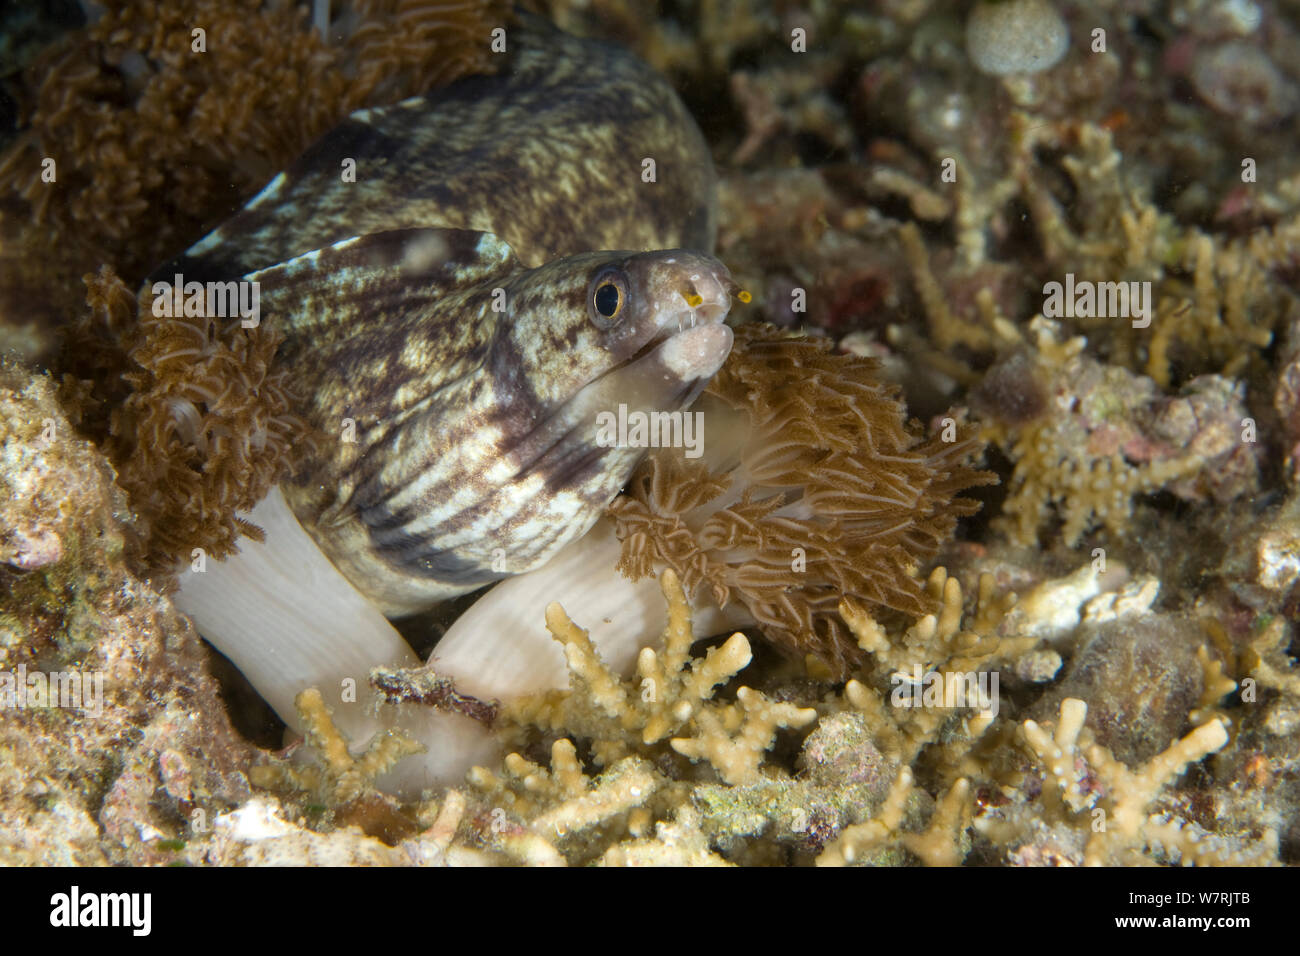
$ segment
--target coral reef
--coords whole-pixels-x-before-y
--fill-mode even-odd
[[[547,624],[569,660],[572,687],[504,706],[497,724],[517,749],[501,766],[476,769],[469,784],[404,803],[374,790],[375,778],[411,749],[410,741],[392,734],[354,756],[315,691],[298,698],[308,743],[255,766],[248,748],[235,749],[234,770],[211,741],[233,740],[209,678],[199,676],[190,716],[168,685],[195,662],[193,632],[174,632],[190,654],[150,662],[148,641],[133,646],[173,704],[146,722],[141,757],[114,768],[97,814],[63,797],[55,814],[13,821],[27,842],[7,844],[11,859],[33,859],[35,838],[54,827],[57,859],[375,865],[820,863],[951,865],[975,859],[1025,863],[1126,861],[1137,852],[1183,862],[1260,862],[1276,856],[1275,828],[1245,826],[1238,809],[1218,827],[1171,783],[1186,765],[1224,747],[1229,735],[1215,709],[1236,684],[1202,654],[1205,689],[1170,702],[1168,711],[1194,703],[1204,714],[1197,727],[1133,771],[1083,729],[1082,703],[1067,697],[1055,736],[1015,716],[1023,693],[1054,678],[1057,666],[1037,670],[1022,664],[1117,620],[1149,622],[1153,591],[1115,570],[1044,582],[1018,603],[985,575],[968,610],[958,581],[940,570],[929,576],[925,594],[939,610],[900,628],[880,624],[860,605],[846,599],[839,608],[866,661],[843,689],[791,669],[759,669],[762,689],[737,686],[735,677],[757,665],[743,635],[697,650],[686,596],[671,570],[661,576],[668,617],[662,644],[642,649],[634,676],[621,679],[598,658],[586,635],[557,605],[546,610]],[[9,586],[70,571],[68,554],[81,555],[76,530],[95,526],[77,512],[72,525],[47,528],[29,520],[9,560],[31,570],[9,572]],[[948,696],[960,675],[997,667],[1006,675],[1003,697],[915,707],[896,698],[918,672]],[[1257,634],[1246,664],[1269,693],[1295,696],[1293,667],[1279,657],[1281,622]],[[19,375],[14,382],[31,394],[12,416],[35,440],[48,417],[64,430],[49,383]],[[93,472],[90,445],[73,440],[83,458],[50,470],[56,451],[45,449],[41,484],[49,490]],[[1139,714],[1109,730],[1112,745],[1131,748],[1151,738],[1151,719]],[[31,751],[38,764],[53,758],[64,774],[90,770],[43,745]],[[1279,779],[1259,762],[1224,765],[1224,772]],[[202,752],[177,722],[182,718],[213,736]],[[73,741],[90,741],[98,722],[72,717]],[[1113,821],[1107,837],[1089,837],[1096,808]],[[86,508],[100,500],[74,489],[60,499]],[[1045,762],[1041,786],[1020,740]],[[167,622],[167,600],[154,597],[143,605]],[[62,624],[51,629],[56,646],[76,629]],[[95,653],[112,653],[115,640],[101,635]],[[131,713],[122,689],[105,698]],[[117,521],[106,511],[99,520],[122,537]],[[170,796],[161,806],[146,797],[160,788]],[[1056,758],[1054,746],[1086,763]],[[48,731],[26,724],[38,743]],[[9,792],[6,813],[23,804]],[[84,558],[114,567],[97,551]],[[26,785],[49,788],[49,774]]]
[[[692,761],[706,760],[721,778],[734,785],[756,780],[762,755],[771,746],[778,727],[804,727],[816,716],[814,711],[771,700],[758,691],[743,686],[735,691],[736,703],[713,701],[714,691],[751,661],[750,643],[739,632],[700,659],[692,660],[689,652],[694,639],[686,597],[675,573],[666,569],[660,580],[670,608],[662,653],[646,647],[638,657],[636,674],[625,681],[606,667],[584,633],[556,604],[547,609],[547,628],[563,646],[571,675],[572,690],[548,693],[507,706],[502,716],[507,721],[578,734],[592,741],[592,760],[607,767],[635,750],[668,742],[673,750]]]
[[[940,571],[927,584],[943,611],[916,621],[904,634],[891,633],[846,601],[843,611],[852,631],[874,661],[838,694],[826,696],[791,724],[811,728],[794,767],[756,762],[774,746],[768,730],[738,735],[741,708],[715,699],[715,686],[749,663],[748,646],[740,635],[691,660],[692,631],[685,596],[671,571],[661,580],[670,613],[662,649],[644,648],[635,677],[620,680],[598,660],[584,634],[556,605],[547,610],[549,628],[566,649],[574,687],[507,707],[502,718],[525,750],[551,739],[549,767],[514,752],[497,772],[481,767],[470,776],[474,791],[457,799],[479,807],[463,839],[502,860],[545,864],[589,862],[624,865],[794,862],[955,865],[975,854],[999,853],[1010,863],[1126,863],[1136,852],[1182,863],[1258,863],[1276,858],[1276,833],[1266,827],[1251,833],[1189,819],[1171,782],[1188,766],[1228,742],[1224,721],[1212,716],[1132,770],[1083,727],[1087,704],[1066,697],[1054,737],[1038,724],[973,706],[900,707],[889,678],[923,660],[930,674],[953,675],[1027,657],[1055,630],[1041,626],[1040,612],[1015,614],[1014,597],[995,595],[992,580],[985,576],[974,611],[964,615],[961,586]],[[1082,600],[1072,629],[1149,616],[1151,589],[1127,586]],[[1114,742],[1130,747],[1147,739],[1149,718],[1136,715],[1110,732]],[[1219,666],[1207,666],[1206,692],[1192,696],[1206,706],[1233,690]],[[674,754],[707,757],[720,783],[698,778],[700,768],[671,759]],[[781,705],[743,686],[726,695],[758,702],[772,715]],[[682,748],[682,729],[693,726],[706,747]],[[1030,770],[1022,746],[1043,763],[1043,784]],[[737,738],[746,740],[743,774],[734,773]],[[1097,812],[1113,822],[1098,830]]]
[[[1199,0],[1082,4],[1035,0],[810,4],[555,0],[542,4],[562,28],[623,40],[676,81],[699,119],[721,172],[719,255],[756,300],[739,317],[737,357],[709,391],[706,458],[655,454],[615,506],[626,570],[661,575],[668,625],[623,665],[599,652],[604,627],[658,632],[660,599],[624,606],[501,589],[562,654],[570,687],[501,703],[459,692],[437,665],[371,672],[395,709],[444,705],[480,717],[507,750],[459,784],[400,799],[376,786],[381,773],[419,759],[399,733],[362,747],[325,686],[297,701],[305,738],[268,752],[239,735],[253,710],[209,674],[209,656],[166,595],[165,562],[198,546],[214,556],[254,530],[234,518],[282,475],[305,440],[271,336],[155,317],[133,286],[148,267],[202,235],[341,115],[493,66],[481,38],[507,14],[502,3],[334,2],[327,30],[313,26],[306,2],[112,0],[82,29],[5,34],[0,75],[18,121],[0,137],[0,335],[23,357],[54,356],[57,327],[68,328],[53,379],[10,364],[0,372],[0,859],[10,863],[488,865],[1238,865],[1300,862],[1300,310],[1299,21],[1293,3]],[[48,675],[103,676],[102,707],[54,705]],[[616,558],[594,540],[556,573],[599,583]],[[1016,9],[1036,15],[990,45],[980,25]],[[426,646],[455,613],[402,625]],[[1119,307],[1051,292],[1093,283]]]
[[[1154,704],[1146,680],[1110,672],[1108,690],[1099,690],[1094,670],[1099,655],[1085,644],[1059,686],[1058,695],[1083,686],[1113,712],[1102,723],[1109,740],[1137,758],[1150,754],[1135,771],[1082,728],[1089,705],[1074,697],[1063,698],[1055,737],[1028,719],[1017,729],[1005,716],[976,709],[957,732],[943,726],[953,718],[942,709],[891,711],[867,680],[849,682],[844,699],[876,718],[877,742],[887,751],[924,755],[917,766],[930,767],[946,785],[927,831],[926,853],[918,849],[916,833],[900,832],[899,802],[912,781],[899,779],[879,818],[847,829],[822,862],[850,862],[896,841],[927,863],[959,862],[969,852],[990,853],[972,843],[959,850],[962,824],[953,823],[966,810],[976,833],[993,844],[1005,862],[1038,865],[1132,863],[1134,854],[1148,852],[1171,862],[1233,865],[1274,861],[1278,847],[1276,830],[1254,827],[1244,833],[1189,819],[1173,800],[1158,813],[1147,814],[1169,783],[1190,764],[1223,747],[1230,740],[1224,721],[1203,711],[1198,727],[1180,740],[1160,739],[1160,726],[1181,728],[1195,702],[1207,708],[1237,687],[1199,648],[1205,672],[1204,689],[1180,696],[1177,688]],[[1000,631],[1055,633],[1034,625],[1035,617],[981,600],[968,630],[960,628],[960,587],[937,574],[931,583],[946,590],[945,615],[915,624],[900,647],[873,620],[849,612],[846,616],[861,641],[897,663],[907,657],[938,661],[932,671],[941,675],[997,666],[998,660],[1026,656],[1042,638],[997,636]],[[1136,602],[1124,597],[1130,588],[1091,597],[1082,607],[1075,630],[1098,641],[1115,641],[1104,630],[1128,619],[1127,632],[1140,640],[1152,634],[1148,657],[1167,653],[1150,618],[1151,588]],[[1044,767],[1044,784],[1036,785],[1013,754],[1017,739],[1024,739]],[[1104,656],[1106,668],[1123,668],[1124,655]],[[1179,661],[1171,661],[1169,671],[1178,673]]]
[[[1165,396],[1153,381],[1089,357],[1083,336],[1062,342],[1057,325],[1041,317],[1029,326],[1037,341],[1031,350],[1014,352],[989,369],[969,398],[983,422],[981,437],[1000,447],[1014,464],[1001,519],[1011,540],[1030,545],[1055,516],[1061,518],[1060,536],[1069,548],[1097,523],[1117,536],[1131,525],[1134,495],[1166,490],[1185,500],[1224,502],[1251,494],[1257,489],[1259,452],[1241,385],[1218,375],[1201,376],[1187,383],[1177,396]]]
[[[1048,813],[1063,816],[1090,814],[1096,824],[1083,849],[1082,862],[1087,865],[1134,863],[1133,854],[1148,850],[1170,860],[1185,864],[1251,865],[1271,860],[1277,852],[1277,834],[1269,829],[1260,839],[1233,840],[1230,836],[1211,836],[1198,826],[1165,814],[1145,814],[1164,786],[1190,764],[1226,745],[1229,735],[1220,720],[1205,723],[1133,771],[1118,761],[1104,747],[1091,743],[1084,724],[1088,709],[1083,701],[1068,697],[1061,705],[1060,718],[1053,735],[1031,720],[1023,724],[1024,737],[1036,756],[1044,773],[1043,801]]]

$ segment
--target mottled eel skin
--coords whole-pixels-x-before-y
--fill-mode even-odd
[[[387,615],[401,615],[538,565],[589,528],[626,480],[644,450],[600,447],[594,417],[601,411],[676,410],[692,402],[725,358],[732,341],[725,319],[734,283],[711,251],[716,225],[713,164],[697,127],[664,78],[618,47],[572,37],[523,13],[498,75],[462,79],[435,94],[356,114],[325,136],[230,220],[153,275],[205,281],[246,277],[260,284],[262,320],[287,334],[279,356],[310,396],[306,415],[333,440],[282,489],[298,517],[336,566]],[[356,160],[356,182],[342,181],[346,159]],[[654,160],[655,181],[643,182],[643,159]]]

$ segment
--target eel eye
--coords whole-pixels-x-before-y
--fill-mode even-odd
[[[628,284],[625,273],[619,267],[611,266],[599,271],[591,282],[588,294],[588,310],[591,321],[600,329],[608,329],[620,320],[627,300]]]

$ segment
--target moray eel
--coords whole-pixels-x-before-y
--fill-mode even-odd
[[[666,80],[620,48],[567,35],[533,15],[521,14],[498,74],[465,78],[431,95],[356,113],[324,137],[226,223],[154,273],[154,278],[208,281],[242,277],[259,283],[262,320],[287,336],[278,353],[309,397],[305,415],[330,441],[282,488],[297,517],[335,565],[385,614],[396,617],[537,566],[588,530],[629,476],[644,450],[600,447],[594,418],[601,411],[672,411],[689,406],[725,359],[733,338],[723,322],[735,287],[725,267],[710,255],[716,228],[713,167],[703,137]],[[342,174],[355,161],[355,182]]]

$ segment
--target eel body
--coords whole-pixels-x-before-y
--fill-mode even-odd
[[[263,321],[286,335],[279,356],[308,397],[306,416],[328,440],[282,490],[301,523],[340,570],[384,613],[397,616],[539,565],[589,528],[627,479],[645,449],[603,447],[594,421],[599,413],[672,412],[689,406],[725,358],[733,338],[723,323],[734,287],[724,266],[710,255],[716,229],[711,157],[693,120],[665,80],[620,48],[569,36],[523,13],[498,74],[463,79],[434,94],[355,114],[325,136],[227,222],[153,275],[160,279],[257,281]]]

